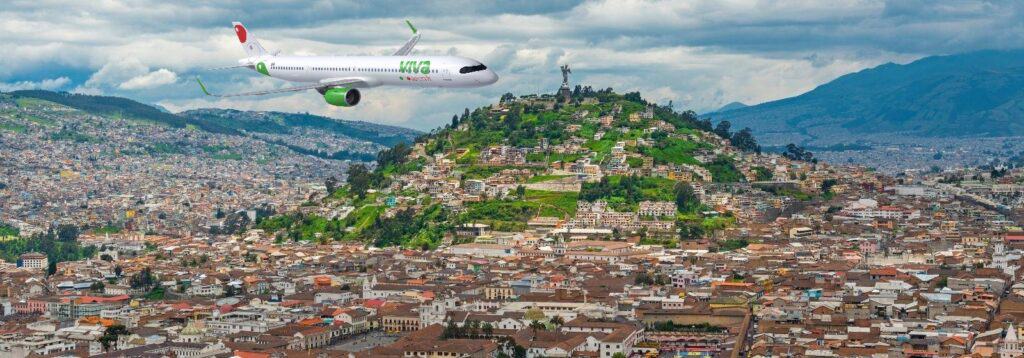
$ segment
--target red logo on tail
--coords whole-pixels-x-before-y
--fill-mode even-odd
[[[239,24],[234,26],[235,31],[238,38],[241,43],[245,43],[247,35],[246,30],[243,26]]]

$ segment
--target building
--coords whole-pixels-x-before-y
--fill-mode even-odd
[[[643,201],[639,203],[638,214],[642,216],[651,216],[655,217],[674,216],[677,210],[676,204],[668,201]]]
[[[794,227],[789,230],[789,235],[791,239],[799,239],[806,238],[810,237],[814,233],[813,229],[806,227]]]
[[[29,252],[31,253],[26,253],[20,256],[21,266],[19,267],[30,269],[40,269],[44,270],[48,268],[48,257],[44,254],[39,253],[35,252]]]
[[[495,257],[499,257],[512,256],[516,255],[516,249],[508,245],[488,244],[483,244],[471,243],[452,246],[448,251],[452,254],[459,255]]]

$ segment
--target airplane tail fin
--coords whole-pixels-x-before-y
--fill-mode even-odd
[[[254,35],[248,32],[244,25],[239,22],[233,22],[233,27],[237,37],[248,57],[258,57],[268,55],[270,54],[266,49],[262,47]]]

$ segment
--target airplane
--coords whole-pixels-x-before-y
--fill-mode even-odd
[[[314,89],[322,95],[327,103],[335,106],[348,107],[357,105],[361,99],[360,89],[386,86],[458,88],[480,87],[496,83],[498,75],[479,61],[457,56],[419,56],[410,54],[422,35],[410,22],[405,20],[414,35],[391,56],[279,56],[277,52],[270,54],[240,22],[233,22],[234,31],[248,57],[239,60],[239,65],[215,69],[248,68],[266,76],[304,84],[298,86],[269,90],[228,94],[210,93],[197,76],[196,79],[205,95],[216,97],[257,96]]]

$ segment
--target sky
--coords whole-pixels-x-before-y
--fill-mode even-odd
[[[594,1],[550,0],[353,1],[331,0],[292,2],[267,0],[231,1],[101,0],[82,1],[8,0],[0,8],[0,91],[42,89],[127,97],[175,111],[206,107],[315,113],[343,119],[361,120],[427,130],[448,122],[454,113],[496,102],[501,94],[555,93],[561,81],[559,64],[572,66],[571,83],[641,93],[648,100],[705,113],[734,101],[752,104],[798,95],[844,74],[890,62],[906,63],[925,56],[1024,47],[1024,1],[869,0],[817,1],[778,0]],[[413,54],[452,54],[478,59],[500,74],[500,81],[488,87],[472,89],[418,89],[382,87],[363,90],[363,102],[352,108],[331,107],[314,91],[272,96],[219,99],[203,96],[193,78],[199,75],[213,91],[225,93],[294,86],[242,69],[212,71],[208,68],[234,65],[244,54],[229,23],[240,20],[270,51],[299,55],[386,55],[398,49],[411,35],[403,20],[410,19],[423,35]]]

